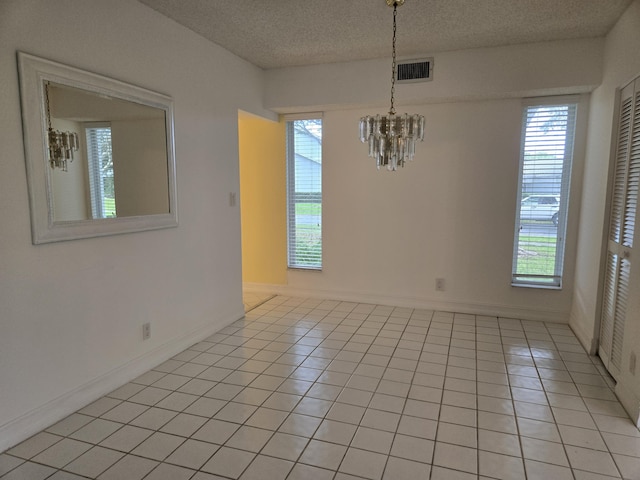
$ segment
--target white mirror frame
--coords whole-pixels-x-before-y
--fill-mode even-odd
[[[18,62],[25,152],[31,219],[32,243],[37,244],[175,227],[178,223],[175,157],[174,149],[173,100],[165,95],[100,75],[24,53],[17,52]],[[46,113],[44,85],[46,81],[161,109],[165,111],[169,213],[100,219],[69,221],[54,221],[51,173],[47,156]]]

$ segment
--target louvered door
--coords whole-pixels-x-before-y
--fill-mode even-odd
[[[612,376],[616,379],[622,367],[622,349],[631,264],[633,255],[634,236],[640,179],[640,77],[623,89],[620,95],[620,111],[618,121],[617,143],[615,153],[615,165],[612,192],[608,244],[602,303],[601,327],[599,345],[599,355]]]

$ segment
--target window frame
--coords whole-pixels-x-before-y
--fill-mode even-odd
[[[512,262],[511,286],[518,287],[561,290],[563,285],[567,227],[572,181],[572,173],[576,159],[576,142],[579,126],[579,114],[581,99],[579,95],[569,95],[567,96],[530,98],[523,101],[522,106],[521,140],[519,149],[517,194]],[[553,264],[553,275],[543,275],[532,273],[518,273],[518,254],[520,245],[521,219],[521,204],[528,197],[523,192],[523,188],[525,168],[525,148],[527,140],[527,121],[529,109],[539,107],[552,107],[555,106],[567,106],[567,124],[564,143],[564,154],[559,193],[549,194],[559,196],[560,202],[557,219],[555,242],[555,256]],[[529,196],[535,196],[540,194],[533,193]]]
[[[320,120],[322,129],[324,128],[323,121],[323,114],[318,112],[295,114],[284,115],[283,120],[285,124],[286,152],[286,199],[287,231],[287,266],[289,269],[313,271],[322,271],[323,265],[322,218],[322,135],[320,138],[320,203],[321,209],[319,226],[320,230],[320,238],[319,265],[301,262],[297,259],[296,248],[297,244],[296,239],[296,231],[297,229],[295,207],[296,203],[295,196],[296,177],[295,172],[295,163],[296,159],[295,148],[295,135],[292,134],[294,122],[304,120]]]

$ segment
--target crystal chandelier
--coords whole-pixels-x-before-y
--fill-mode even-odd
[[[63,171],[67,172],[67,165],[68,161],[73,161],[74,158],[73,153],[79,149],[79,142],[77,133],[71,132],[61,132],[52,128],[51,121],[49,97],[49,81],[45,85],[45,90],[46,110],[48,131],[47,135],[48,141],[49,162],[52,169],[59,168]]]
[[[399,166],[403,167],[406,160],[413,160],[416,140],[424,141],[424,115],[396,115],[394,104],[394,96],[396,72],[396,25],[397,7],[403,5],[405,0],[386,0],[387,5],[393,8],[393,32],[391,96],[390,109],[388,115],[365,116],[360,119],[360,138],[363,143],[368,143],[369,149],[369,156],[375,158],[378,169],[384,165],[388,170],[395,171]]]

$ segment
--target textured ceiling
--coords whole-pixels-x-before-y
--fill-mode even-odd
[[[306,65],[387,57],[391,56],[392,9],[382,0],[139,0],[143,3],[257,66],[267,69],[288,66]],[[421,56],[443,51],[555,40],[604,36],[612,27],[632,0],[408,0],[398,10],[398,33],[397,48],[399,57]]]

